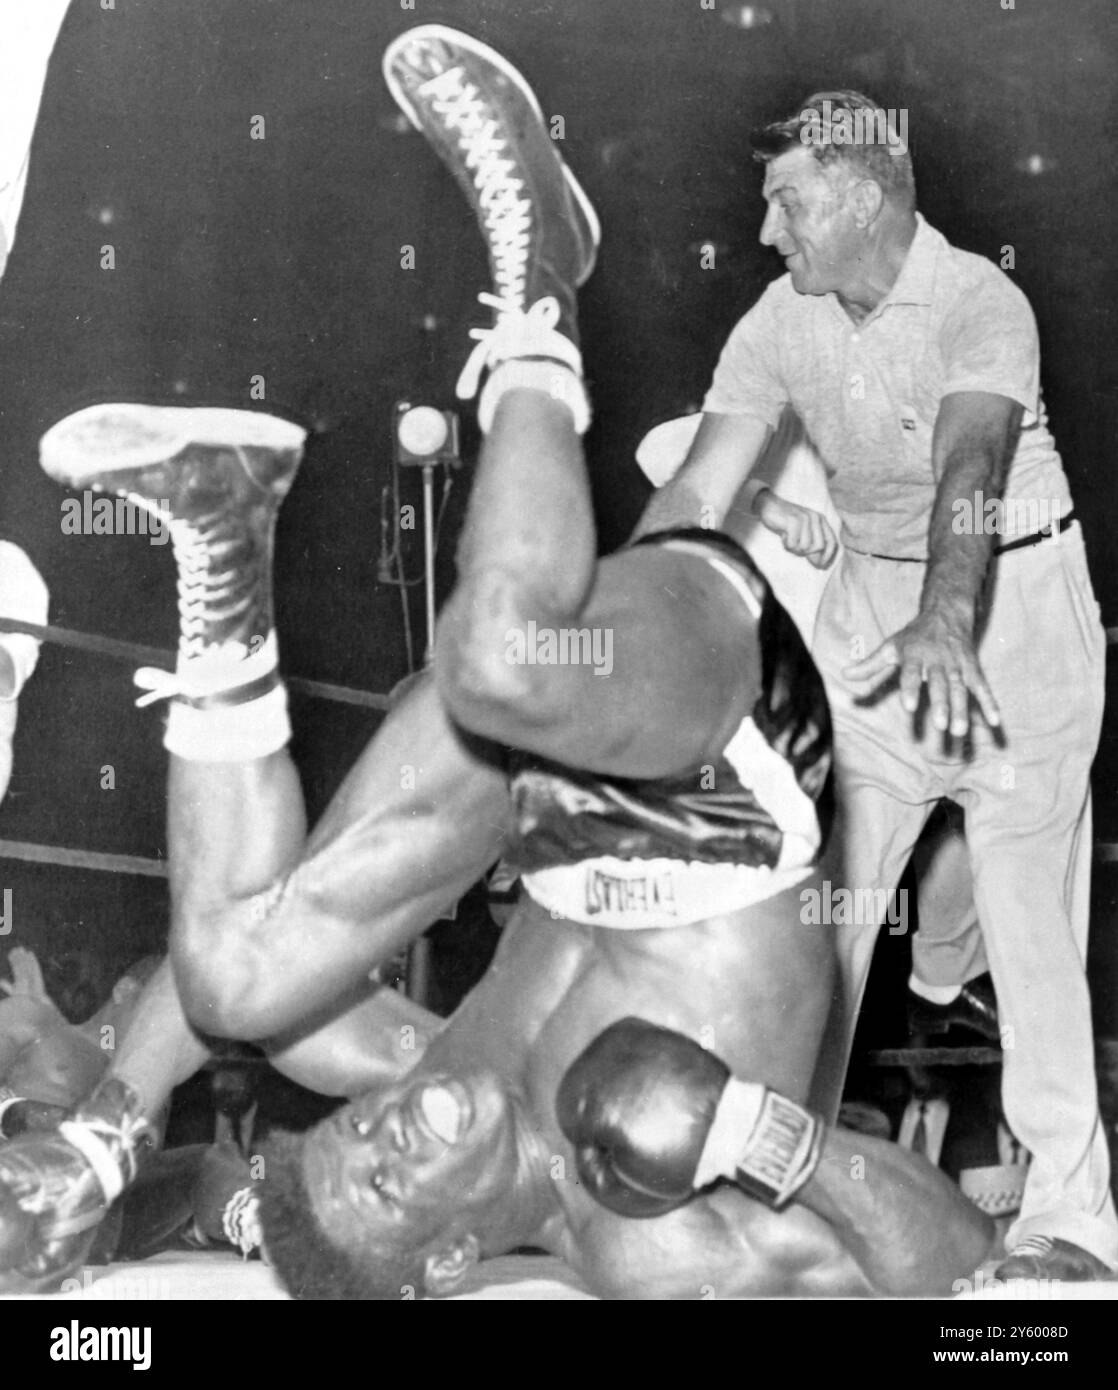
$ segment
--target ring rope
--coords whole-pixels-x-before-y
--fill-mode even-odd
[[[0,838],[0,858],[65,867],[167,879],[168,869],[166,861],[142,856],[104,852]],[[0,632],[25,634],[52,645],[84,651],[137,665],[156,665],[172,670],[175,663],[174,652],[53,625],[42,625],[0,616]],[[288,686],[299,693],[326,700],[384,712],[388,707],[388,697],[348,687],[299,677],[286,677]]]
[[[175,656],[173,652],[53,625],[41,625],[0,616],[0,633],[17,633],[31,636],[49,644],[89,652],[136,665],[156,665],[168,670],[174,670]],[[284,676],[290,690],[314,697],[384,712],[388,709],[389,697],[353,688],[305,678]]]
[[[869,1066],[876,1067],[1001,1065],[1003,1058],[1002,1049],[986,1046],[962,1047],[940,1047],[929,1046],[883,1049],[870,1051],[866,1058]]]
[[[30,842],[0,839],[0,859],[12,859],[27,862],[49,864],[72,868],[87,869],[160,878],[165,878],[169,875],[166,861],[139,856],[78,849],[55,845],[46,845]]]

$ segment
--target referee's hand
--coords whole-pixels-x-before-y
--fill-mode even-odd
[[[888,638],[866,658],[843,669],[844,679],[878,683],[900,670],[900,699],[907,713],[916,714],[923,686],[927,685],[932,726],[957,738],[965,737],[971,728],[970,701],[972,696],[990,727],[1001,726],[1000,710],[978,662],[974,640],[963,626],[937,614],[923,614]]]

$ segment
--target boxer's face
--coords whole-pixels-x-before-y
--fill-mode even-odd
[[[372,1091],[336,1113],[309,1135],[304,1150],[304,1175],[318,1219],[329,1237],[355,1255],[375,1257],[377,1246],[405,1244],[416,1250],[454,1240],[465,1233],[483,1235],[489,1214],[497,1209],[516,1181],[518,1162],[514,1113],[509,1096],[494,1075],[424,1074],[421,1067],[389,1086]]]
[[[847,170],[840,164],[823,165],[806,146],[782,154],[767,163],[763,191],[768,207],[760,235],[761,244],[774,247],[784,258],[796,292],[816,295],[842,291],[856,276],[864,251],[864,234],[857,229],[847,195],[852,185]]]

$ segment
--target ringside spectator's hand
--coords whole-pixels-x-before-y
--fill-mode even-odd
[[[19,996],[47,1003],[53,1003],[47,991],[39,962],[33,952],[24,947],[13,947],[8,954],[8,965],[12,976],[11,980],[0,980],[0,991],[11,997]]]

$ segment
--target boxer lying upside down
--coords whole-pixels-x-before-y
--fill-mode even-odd
[[[659,535],[598,564],[580,434],[588,417],[574,315],[575,290],[591,272],[598,235],[593,210],[556,155],[524,80],[491,50],[451,31],[426,27],[392,44],[385,66],[396,100],[441,152],[473,200],[490,244],[498,318],[480,338],[465,390],[489,367],[479,413],[487,437],[459,555],[459,583],[441,618],[435,675],[391,714],[308,843],[287,734],[266,583],[272,519],[298,462],[297,431],[258,415],[103,407],[63,422],[44,440],[44,463],[55,476],[169,502],[182,579],[183,637],[168,729],[176,984],[188,1016],[199,1028],[264,1039],[328,1091],[359,1097],[318,1128],[273,1153],[263,1185],[266,1248],[293,1292],[306,1297],[403,1297],[407,1289],[449,1293],[477,1258],[529,1243],[560,1253],[603,1296],[941,1292],[988,1253],[992,1228],[939,1172],[895,1147],[824,1125],[838,1101],[821,1044],[833,993],[833,945],[825,928],[800,922],[801,892],[819,888],[830,727],[821,684],[794,629],[736,543],[712,533]],[[368,973],[495,859],[508,835],[528,889],[488,974],[445,1027],[395,996],[369,992]],[[56,1137],[28,1137],[0,1150],[0,1178],[23,1212],[50,1226],[50,1207],[33,1183],[34,1144],[76,1145],[92,1169],[133,1168],[136,1129],[167,1076],[132,1045],[108,1092]],[[611,634],[613,668],[510,662],[510,637],[575,629]],[[197,1064],[200,1045],[182,1019],[176,1065]],[[44,1270],[23,1252],[1,1264],[26,1279]],[[399,773],[421,762],[418,793]]]
[[[937,1292],[981,1261],[991,1238],[988,1224],[947,1179],[924,1161],[882,1142],[832,1129],[820,1163],[792,1206],[778,1215],[726,1184],[659,1218],[639,1221],[605,1210],[579,1180],[578,1148],[561,1133],[555,1099],[568,1066],[605,1025],[633,1013],[709,1043],[742,1077],[761,1078],[789,1097],[832,1108],[833,1098],[812,1091],[812,1074],[831,995],[831,945],[825,928],[801,925],[795,890],[765,903],[709,921],[663,929],[626,930],[558,920],[529,898],[523,900],[489,973],[446,1026],[393,994],[380,993],[291,1050],[304,1058],[304,1078],[322,1077],[334,1090],[359,1092],[386,1069],[384,1037],[418,1029],[416,1051],[396,1050],[400,1061],[428,1049],[400,1081],[376,1086],[301,1142],[294,1139],[269,1156],[263,1185],[271,1256],[293,1290],[306,1296],[398,1297],[406,1286],[449,1292],[471,1258],[530,1243],[560,1252],[602,1294],[664,1298],[740,1293]],[[430,683],[416,690],[390,719],[364,765],[378,768],[383,782],[396,773],[403,734],[451,741],[460,751],[440,767],[448,788],[493,776],[451,732]],[[151,1067],[153,1036],[123,1039],[124,1068],[139,1053]],[[440,821],[450,861],[461,827],[447,814]],[[28,1136],[0,1153],[40,1152],[44,1137]],[[407,818],[397,825],[402,864],[410,840]],[[663,1071],[678,1049],[657,1039]],[[809,1153],[788,1179],[809,1174]],[[706,1092],[695,1089],[694,1105],[709,1105]]]
[[[408,1290],[451,1293],[479,1257],[530,1244],[556,1252],[602,1296],[656,1298],[947,1292],[953,1278],[979,1265],[992,1244],[991,1224],[932,1165],[888,1143],[822,1125],[803,1107],[828,1000],[827,943],[820,928],[797,928],[788,904],[772,903],[772,912],[751,910],[668,930],[627,932],[560,921],[528,901],[510,926],[491,970],[409,1073],[374,1089],[271,1158],[263,1195],[264,1237],[271,1258],[293,1291],[307,1297],[406,1297]],[[706,1141],[726,1077],[719,1061],[691,1039],[712,1035],[714,1050],[742,1077],[764,1077],[780,1096],[751,1083],[737,1089]],[[666,1025],[670,1032],[618,1017],[634,1013]]]

